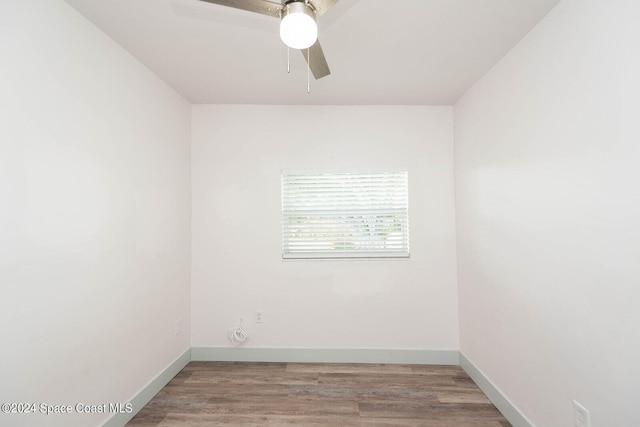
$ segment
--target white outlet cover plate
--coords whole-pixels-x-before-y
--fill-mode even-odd
[[[573,403],[574,411],[573,410],[574,418],[574,427],[591,427],[590,420],[590,415],[588,410],[574,399]]]

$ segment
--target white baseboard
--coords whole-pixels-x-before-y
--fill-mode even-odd
[[[375,363],[408,364],[459,365],[459,352],[454,350],[372,349],[301,349],[233,347],[193,347],[191,351],[192,361],[229,361],[262,362],[337,363]]]
[[[131,413],[116,413],[103,424],[103,427],[120,427],[125,425],[176,375],[191,361],[191,349],[188,349],[161,372],[145,386],[128,402],[132,404],[133,410]]]
[[[461,352],[459,352],[460,365],[463,369],[486,395],[489,399],[510,423],[515,427],[535,427],[521,412],[502,392],[488,377]]]

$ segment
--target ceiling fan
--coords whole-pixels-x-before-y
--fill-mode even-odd
[[[339,0],[205,0],[199,0],[206,2],[235,8],[280,18],[280,36],[284,43],[291,48],[300,49],[315,79],[319,79],[331,74],[320,44],[317,38],[317,17],[327,12]]]

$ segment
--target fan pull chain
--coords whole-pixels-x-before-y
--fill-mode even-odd
[[[290,73],[290,48],[291,47],[287,46],[287,73]]]
[[[307,48],[307,61],[308,65],[307,72],[307,93],[310,93],[310,61],[311,59],[310,54],[310,50],[311,49]]]

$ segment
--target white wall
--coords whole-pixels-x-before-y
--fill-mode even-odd
[[[572,425],[572,399],[576,399],[591,411],[593,426],[640,426],[637,398],[640,394],[640,341],[638,333],[640,313],[635,304],[640,298],[640,130],[638,119],[640,115],[640,3],[635,0],[564,0],[516,47],[455,106],[455,166],[458,237],[461,349],[521,410],[536,426],[565,426]]]
[[[126,402],[148,382],[189,347],[190,178],[189,173],[190,105],[61,0],[1,1],[0,5],[0,288],[1,373],[0,402],[24,402],[69,405]],[[34,415],[0,414],[0,425],[36,425],[85,426],[100,424],[108,415]],[[174,336],[174,322],[181,317],[183,334]]]
[[[353,348],[458,350],[458,337],[453,180],[452,107],[406,107],[194,106],[192,112],[192,198],[193,202],[192,275],[192,346],[231,347],[225,333],[242,318],[250,337],[244,346],[260,348]],[[401,261],[281,261],[280,173],[282,169],[351,169],[406,168],[409,172],[411,239],[411,260]],[[264,310],[264,324],[254,323],[254,311]]]

